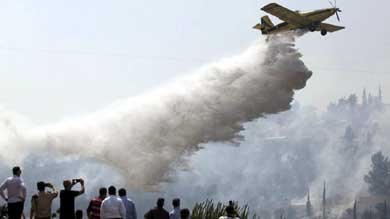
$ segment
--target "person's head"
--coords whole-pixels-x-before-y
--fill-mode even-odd
[[[158,198],[156,205],[157,203],[157,207],[162,208],[164,205],[164,200],[165,202],[164,198]]]
[[[182,209],[180,212],[180,215],[181,219],[188,219],[190,215],[190,213],[189,209],[185,208],[186,209]]]
[[[81,210],[76,210],[75,214],[75,218],[78,219],[82,219],[83,217],[83,211]]]
[[[178,198],[176,198],[172,200],[172,203],[173,207],[179,207],[180,205],[180,199]]]
[[[45,191],[45,186],[47,185],[43,182],[41,181],[37,183],[37,187],[38,191],[43,192]]]
[[[116,188],[114,186],[110,186],[108,189],[109,196],[110,195],[114,195],[115,197],[116,193]]]
[[[121,187],[118,191],[118,195],[121,197],[123,197],[127,195],[126,189],[122,188]]]
[[[227,214],[227,216],[234,216],[235,211],[234,206],[229,204],[225,209],[225,210]]]
[[[64,180],[63,183],[64,189],[67,190],[71,190],[72,186],[72,181],[70,180]]]
[[[18,166],[16,166],[12,168],[13,175],[18,176],[20,176],[22,172],[20,167]]]
[[[107,196],[107,189],[104,187],[103,187],[99,189],[99,197],[104,198]]]

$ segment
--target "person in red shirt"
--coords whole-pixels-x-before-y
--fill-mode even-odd
[[[94,198],[91,200],[87,209],[87,215],[89,219],[100,219],[100,210],[102,202],[106,197],[107,195],[107,189],[103,187],[99,189],[99,196]]]

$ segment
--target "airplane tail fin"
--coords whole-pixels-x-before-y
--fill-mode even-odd
[[[265,26],[268,30],[269,29],[273,27],[274,27],[274,25],[268,16],[263,16],[261,19],[261,25]]]
[[[267,34],[270,28],[274,27],[274,25],[268,16],[263,16],[261,19],[261,24],[259,23],[257,24],[252,28],[256,29],[261,30],[262,34]]]

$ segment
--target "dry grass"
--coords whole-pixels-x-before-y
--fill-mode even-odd
[[[199,203],[196,203],[192,210],[191,219],[217,219],[222,216],[226,214],[225,209],[227,205],[224,204],[220,202],[216,203],[211,199],[208,199],[204,201]],[[232,203],[235,209],[236,215],[236,217],[238,217],[242,219],[248,219],[249,217],[249,205],[239,206],[237,202],[234,202]],[[261,219],[255,215],[257,214],[253,214],[252,219]]]

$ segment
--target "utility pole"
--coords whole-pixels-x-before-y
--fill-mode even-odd
[[[313,214],[312,207],[310,199],[310,190],[308,190],[307,200],[306,205],[306,216],[310,218],[312,217],[312,212]]]
[[[326,219],[326,181],[324,181],[323,193],[322,206],[322,218],[325,219]]]

